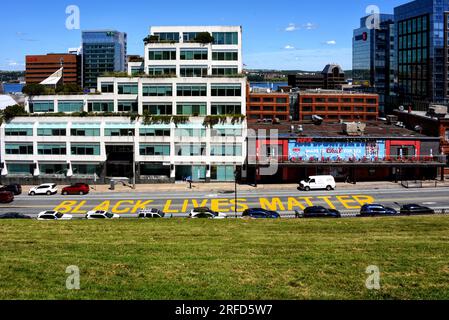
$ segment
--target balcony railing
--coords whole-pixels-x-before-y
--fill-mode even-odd
[[[288,159],[286,156],[248,156],[248,159],[251,164],[257,163],[262,165],[267,164],[279,163],[288,164],[407,164],[438,163],[443,164],[447,163],[447,156],[443,155],[438,156],[432,155],[427,156],[401,156],[390,156],[381,158],[377,157],[365,157],[361,158],[353,157],[346,158],[334,157],[310,157],[306,158],[300,157]]]

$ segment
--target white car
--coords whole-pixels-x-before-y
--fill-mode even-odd
[[[165,213],[160,210],[153,208],[151,209],[143,209],[139,211],[138,216],[138,217],[143,219],[148,218],[163,218],[165,217]]]
[[[120,218],[120,216],[116,214],[113,214],[109,212],[105,211],[89,211],[86,215],[86,219],[90,220],[103,219],[116,219]]]
[[[57,211],[44,211],[39,213],[37,219],[40,220],[70,220],[74,217],[72,215],[64,214],[61,213]]]
[[[300,189],[305,191],[316,190],[324,189],[329,191],[337,189],[336,188],[336,184],[335,180],[333,176],[326,176],[322,175],[324,176],[311,176],[307,179],[300,182]]]
[[[190,213],[189,217],[192,218],[197,218],[220,219],[225,219],[228,217],[227,214],[213,211],[208,208],[205,207],[201,208],[194,208]]]
[[[57,194],[58,190],[57,185],[55,184],[42,184],[42,185],[31,188],[28,194],[32,196],[37,195],[52,195]]]

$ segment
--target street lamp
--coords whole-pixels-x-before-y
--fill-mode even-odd
[[[234,189],[235,200],[234,204],[235,210],[234,209],[235,213],[235,217],[237,218],[237,203],[238,199],[237,192],[237,174],[238,174],[237,170],[237,166],[235,166],[234,173],[235,191]]]
[[[128,135],[132,134],[133,140],[133,159],[132,163],[133,173],[132,182],[134,191],[136,188],[136,172],[135,155],[136,150],[135,145],[135,133],[131,130],[129,130],[128,133]]]

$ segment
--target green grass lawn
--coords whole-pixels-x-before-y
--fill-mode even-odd
[[[74,221],[70,222],[0,221],[0,299],[246,299],[449,299],[449,217],[435,216],[430,217],[322,220],[239,221],[235,220],[221,221],[174,219],[170,220]],[[377,265],[381,271],[381,291],[366,290],[365,283],[368,276],[365,272],[369,265]],[[71,265],[79,266],[81,274],[81,290],[73,291],[66,290],[66,268]]]

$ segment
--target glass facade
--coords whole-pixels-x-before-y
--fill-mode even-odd
[[[114,102],[112,101],[90,101],[92,102],[88,102],[88,112],[114,112]]]
[[[206,103],[181,103],[177,104],[177,115],[192,116],[206,116],[207,114],[207,107]]]
[[[143,111],[144,113],[148,113],[151,115],[172,115],[173,113],[173,109],[172,104],[168,104],[148,103],[144,103],[143,106]]]
[[[177,96],[207,96],[207,85],[204,85],[201,84],[197,85],[177,85]]]
[[[157,61],[162,60],[176,60],[176,50],[150,50],[149,53],[149,60]]]
[[[213,84],[211,88],[211,95],[214,96],[241,96],[242,94],[242,90],[241,85],[231,85]]]
[[[58,112],[70,113],[77,112],[82,112],[84,108],[84,102],[82,101],[59,101],[58,104]]]
[[[148,74],[154,76],[164,76],[162,75],[169,76],[175,76],[176,74],[176,67],[172,66],[162,67],[150,66],[148,69]]]
[[[211,108],[211,115],[227,115],[242,114],[242,108],[240,104],[236,104],[228,103],[230,104],[218,103],[212,103]]]
[[[84,155],[99,156],[100,154],[100,144],[76,144],[72,143],[71,146],[71,154],[74,155]]]
[[[211,156],[241,156],[242,154],[242,145],[238,144],[212,144],[211,147]]]
[[[82,34],[83,58],[83,86],[86,88],[97,88],[97,78],[103,74],[109,72],[125,72],[127,49],[127,34],[115,31],[84,31]]]
[[[175,146],[175,154],[178,156],[206,156],[206,144],[200,144],[194,143],[186,144],[176,143]]]
[[[37,113],[54,112],[55,110],[53,101],[34,101],[29,103],[30,113]]]
[[[143,156],[170,156],[170,145],[158,144],[141,144],[140,147],[140,155]]]
[[[173,89],[171,84],[169,85],[143,85],[142,91],[143,96],[172,96],[173,94]]]
[[[33,173],[33,165],[31,164],[10,163],[9,163],[7,165],[8,173],[14,175],[32,175]]]
[[[213,51],[212,54],[212,60],[217,61],[237,61],[238,59],[238,51]]]
[[[118,112],[137,113],[138,113],[138,102],[136,101],[120,101],[119,99],[118,104]]]
[[[159,33],[154,33],[154,36],[158,37],[158,41],[162,43],[179,43],[180,38],[180,34],[176,32],[163,32]]]
[[[41,155],[66,155],[67,153],[67,147],[65,143],[61,144],[52,144],[42,143],[38,143],[38,154]]]
[[[118,94],[138,94],[138,84],[136,83],[132,84],[119,84],[118,87]]]
[[[208,60],[208,50],[181,50],[180,57],[181,60]]]
[[[5,143],[5,153],[8,155],[33,155],[33,144],[27,143]]]
[[[214,43],[212,44],[219,45],[237,45],[239,44],[238,33],[236,32],[213,32],[212,35],[214,39]]]
[[[192,66],[192,67],[181,66],[180,71],[180,76],[183,77],[203,77],[207,76],[207,70],[208,70],[207,66],[201,66],[197,67]]]
[[[228,76],[237,75],[238,73],[238,68],[236,67],[213,67],[212,70],[212,75],[217,76]]]

